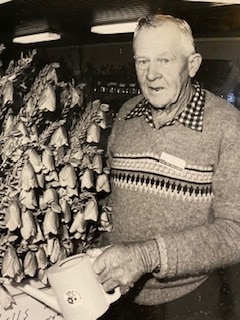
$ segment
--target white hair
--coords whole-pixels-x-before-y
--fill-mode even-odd
[[[185,20],[178,18],[176,18],[170,15],[158,14],[151,14],[142,17],[138,20],[138,24],[134,33],[133,40],[133,42],[138,33],[138,31],[144,28],[148,28],[151,27],[156,28],[165,24],[171,23],[175,25],[178,29],[180,32],[182,43],[183,50],[184,52],[187,56],[191,54],[195,53],[195,46],[194,39],[192,33],[191,27],[189,25]]]

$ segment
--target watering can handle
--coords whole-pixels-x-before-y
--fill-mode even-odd
[[[104,290],[102,286],[101,287],[103,292],[109,304],[113,303],[121,297],[121,294],[120,287],[116,287],[112,293],[108,293]],[[102,253],[102,249],[93,249],[91,250],[92,254],[90,255],[89,256],[91,263],[92,264],[99,254],[100,255]],[[105,249],[111,246],[112,245],[109,245],[105,247]]]

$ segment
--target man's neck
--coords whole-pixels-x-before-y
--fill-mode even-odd
[[[154,123],[156,128],[158,128],[165,124],[166,122],[170,121],[176,117],[184,110],[191,99],[194,93],[194,89],[191,84],[191,82],[189,82],[186,87],[187,88],[183,88],[182,92],[179,97],[179,98],[176,103],[169,105],[164,108],[156,108],[152,107],[152,114]]]

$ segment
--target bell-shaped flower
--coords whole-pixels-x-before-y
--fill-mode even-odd
[[[50,188],[45,190],[42,197],[40,197],[40,208],[43,210],[47,208],[51,203],[55,203],[58,204],[58,196],[57,192],[54,188]]]
[[[37,268],[40,269],[45,269],[48,265],[48,261],[45,250],[41,247],[39,247],[35,254],[37,263]]]
[[[42,154],[42,160],[43,168],[45,169],[43,169],[45,173],[50,171],[54,171],[55,169],[55,167],[53,155],[51,150],[47,148],[45,149],[44,150]]]
[[[8,277],[12,279],[15,279],[22,275],[22,264],[17,255],[15,248],[11,245],[9,245],[5,252],[2,260],[2,264],[1,271],[2,277]]]
[[[99,143],[100,139],[100,127],[95,123],[91,123],[89,127],[88,126],[86,141],[88,143]]]
[[[37,179],[32,165],[29,160],[27,160],[24,165],[21,172],[19,180],[19,188],[24,190],[27,191],[33,188],[37,188],[38,186]]]
[[[23,262],[23,266],[24,274],[27,276],[34,277],[36,273],[37,269],[37,260],[34,252],[30,251],[28,251],[25,256]]]
[[[34,109],[34,102],[35,102],[33,97],[31,96],[30,96],[27,101],[25,107],[25,111],[26,115],[30,118],[32,116]]]
[[[97,110],[100,106],[100,99],[95,99],[92,103],[92,108]]]
[[[26,150],[25,154],[28,155],[28,159],[33,168],[35,173],[39,173],[40,172],[42,168],[42,164],[41,157],[37,151],[35,149],[31,148],[31,149]]]
[[[56,202],[52,202],[49,207],[55,212],[57,213],[61,213],[62,211],[60,205],[59,206]]]
[[[53,87],[50,83],[47,83],[46,87],[42,90],[38,103],[39,110],[43,110],[50,111],[52,112],[56,110],[56,96],[55,91]]]
[[[26,191],[22,189],[20,192],[19,199],[22,205],[23,205],[28,209],[34,209],[38,206],[37,205],[35,190],[33,189],[28,190],[30,191]]]
[[[13,162],[16,162],[21,156],[23,152],[19,147],[18,149],[17,140],[14,136],[10,136],[10,137],[6,139],[2,149],[1,151],[1,155],[4,162],[5,161],[10,157]]]
[[[53,247],[52,252],[50,256],[50,262],[52,263],[56,263],[58,260],[61,250],[61,248],[60,243],[58,238],[54,238]]]
[[[50,181],[55,181],[55,182],[59,181],[59,179],[58,175],[56,171],[51,171],[45,175],[45,180],[49,182]]]
[[[79,105],[80,107],[81,103],[81,99],[82,101],[80,93],[77,89],[72,86],[71,91],[71,103],[70,107],[72,107],[76,105]]]
[[[36,243],[43,242],[45,239],[39,223],[36,219],[35,223],[36,225],[36,234],[32,236],[31,241],[32,243]]]
[[[69,240],[70,238],[69,234],[69,230],[66,224],[61,224],[61,230],[60,234],[61,236],[61,240],[62,242],[66,240]]]
[[[44,217],[43,224],[43,229],[44,235],[48,235],[51,233],[55,235],[57,235],[59,230],[59,217],[57,213],[50,209],[48,209]]]
[[[74,248],[73,242],[71,241],[64,241],[63,243],[62,241],[62,246],[66,249],[68,256],[72,254],[73,254]]]
[[[4,83],[2,90],[3,100],[3,105],[7,105],[5,104],[8,103],[12,104],[13,102],[13,91],[14,93],[13,85],[12,81],[8,80]]]
[[[59,202],[62,212],[62,220],[64,223],[68,223],[70,222],[72,217],[71,210],[70,206],[67,200],[62,198],[61,198]]]
[[[59,126],[54,132],[51,137],[50,144],[51,145],[57,148],[59,148],[63,146],[68,145],[68,142],[66,130],[64,127],[65,126]]]
[[[70,158],[71,163],[72,163],[76,162],[79,166],[81,160],[83,159],[83,151],[80,145],[79,147],[74,149],[75,150],[72,150]]]
[[[86,231],[87,221],[85,219],[83,212],[79,211],[78,211],[76,215],[74,217],[72,225],[70,227],[69,231],[70,233],[74,233],[78,231],[78,232],[82,233]]]
[[[22,135],[20,136],[27,137],[28,137],[28,131],[24,123],[20,120],[19,119],[14,128],[14,129],[20,133]]]
[[[92,170],[87,168],[84,172],[82,176],[81,177],[81,190],[88,189],[92,188],[94,185],[94,179],[93,172]]]
[[[45,285],[45,286],[49,284],[48,281],[46,270],[47,269],[38,269],[37,276],[37,280],[38,278],[40,282]]]
[[[9,114],[7,117],[6,121],[4,125],[4,132],[6,133],[12,129],[15,124],[15,119],[16,119],[14,115],[13,114]]]
[[[101,109],[99,110],[102,110],[104,112],[108,112],[110,108],[109,104],[103,103],[102,103],[99,108]]]
[[[31,236],[35,236],[37,231],[36,224],[33,215],[32,211],[28,210],[22,210],[21,221],[22,219],[22,227],[20,228],[20,232],[22,236],[23,239],[28,240]]]
[[[77,182],[77,178],[74,167],[72,165],[68,164],[61,169],[61,170],[59,174],[59,182],[60,186],[65,187],[67,186],[71,188],[75,188]]]
[[[70,198],[74,196],[78,196],[79,194],[78,189],[78,185],[77,183],[75,188],[72,188],[67,186],[66,189],[66,193],[68,197],[69,198]]]
[[[38,141],[39,137],[38,136],[38,132],[37,125],[34,123],[29,129],[29,137],[32,142]]]
[[[87,202],[84,209],[84,219],[87,220],[91,220],[96,222],[98,220],[98,216],[99,212],[98,209],[98,205],[96,199],[92,198],[87,201]]]
[[[51,254],[53,249],[54,238],[50,237],[47,237],[47,241],[46,245],[44,242],[43,247],[44,251],[45,250],[47,256],[48,258]]]
[[[4,219],[4,223],[6,227],[7,227],[9,231],[13,231],[21,227],[21,219],[20,215],[21,211],[18,203],[16,200],[12,200],[9,205],[6,211],[6,213]]]
[[[92,162],[93,170],[99,174],[102,172],[103,166],[102,155],[97,153],[97,154],[94,155]]]
[[[60,252],[58,257],[58,261],[61,261],[67,258],[68,256],[67,249],[65,247],[61,246],[60,248]]]
[[[105,191],[107,193],[111,192],[110,191],[110,185],[108,177],[108,175],[104,173],[103,173],[99,175],[98,175],[96,179],[96,191],[98,192]]]
[[[45,175],[42,173],[38,173],[40,174],[36,174],[37,182],[39,187],[43,189],[44,187],[45,179]]]
[[[81,167],[84,168],[91,167],[92,165],[89,155],[90,154],[85,153],[83,156],[82,160],[82,164]]]
[[[3,309],[7,309],[11,307],[15,302],[12,296],[4,286],[0,285],[0,305]]]
[[[98,123],[99,127],[103,128],[101,129],[106,129],[107,125],[106,114],[104,111],[100,110],[99,110],[97,114],[98,118]]]

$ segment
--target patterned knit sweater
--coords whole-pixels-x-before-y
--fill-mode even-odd
[[[206,97],[203,121],[203,128],[201,132],[190,128],[177,121],[172,125],[157,129],[150,127],[143,117],[136,117],[126,120],[125,118],[134,107],[143,97],[137,96],[125,103],[121,109],[115,122],[109,141],[109,154],[111,166],[111,184],[112,190],[107,202],[113,208],[113,230],[109,235],[111,243],[132,242],[150,239],[156,239],[159,247],[161,259],[161,269],[159,273],[150,274],[139,281],[132,290],[137,303],[146,305],[157,304],[173,300],[193,290],[206,279],[208,272],[222,266],[240,261],[240,112],[224,100],[206,91]]]

